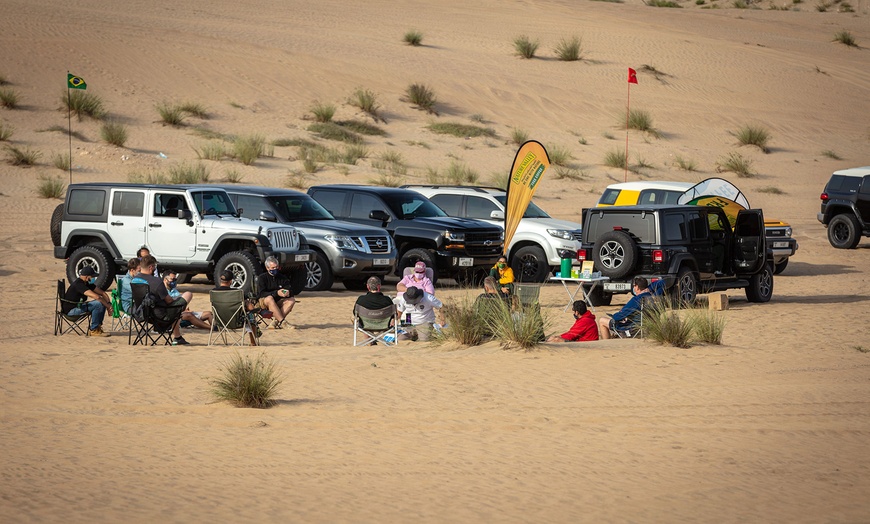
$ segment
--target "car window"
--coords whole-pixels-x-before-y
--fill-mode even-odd
[[[861,179],[857,177],[838,175],[833,175],[830,180],[827,188],[829,191],[854,193],[858,191]]]
[[[613,213],[601,213],[591,212],[589,219],[589,225],[584,224],[583,234],[588,242],[595,242],[599,236],[616,228],[626,230],[641,243],[657,243],[656,228],[656,214],[645,212]]]
[[[141,217],[144,213],[144,192],[120,191],[116,191],[113,197],[112,210],[112,214],[116,216],[122,216]]]
[[[369,194],[361,193],[356,193],[352,195],[350,215],[351,218],[360,219],[369,219],[371,212],[376,210],[388,212],[383,203],[377,198]]]
[[[621,190],[616,189],[612,189],[608,188],[604,192],[600,198],[598,204],[609,205],[615,204]]]
[[[672,213],[670,214],[666,214],[663,218],[663,222],[665,238],[669,241],[683,241],[687,239],[686,228],[684,217],[681,213]]]
[[[178,215],[178,210],[184,210],[188,209],[185,199],[183,194],[175,193],[155,193],[153,215],[158,216],[171,217],[176,218]]]
[[[70,214],[89,215],[102,215],[104,211],[105,190],[78,189],[70,192],[68,199],[68,205],[67,209]]]
[[[343,216],[344,209],[345,195],[344,193],[336,191],[324,190],[320,190],[313,193],[312,197],[332,215],[338,217]]]
[[[539,207],[533,202],[529,202],[528,206],[525,213],[524,212],[523,218],[551,218],[544,210]],[[500,209],[506,208],[506,195],[499,195],[494,197],[501,205]]]
[[[641,191],[638,201],[638,204],[677,204],[680,196],[683,192],[667,190],[659,189],[649,189]]]
[[[260,212],[264,210],[270,210],[268,203],[264,201],[263,197],[239,194],[235,196],[237,209],[241,210],[241,216],[255,220],[259,219]]]
[[[430,200],[444,211],[447,215],[457,217],[462,217],[466,215],[460,214],[460,209],[462,197],[461,195],[455,195],[444,194],[440,195],[430,196]]]
[[[483,198],[472,196],[468,196],[466,202],[466,215],[468,218],[483,219],[490,219],[492,211],[501,210],[495,203]]]
[[[223,191],[196,191],[191,193],[197,210],[202,216],[211,215],[232,215],[236,214],[236,210],[228,194]],[[184,205],[183,209],[187,209],[186,203],[182,202]]]
[[[287,195],[271,197],[269,199],[281,216],[284,222],[294,222],[314,220],[333,220],[334,218],[328,211],[315,200],[307,195]]]
[[[707,227],[706,218],[702,217],[700,212],[693,211],[688,214],[689,224],[689,229],[692,240],[705,240],[709,237]]]
[[[442,217],[447,216],[445,212],[425,197],[420,194],[413,191],[402,191],[404,192],[388,193],[384,195],[384,200],[394,215],[402,219],[408,219],[430,217]]]

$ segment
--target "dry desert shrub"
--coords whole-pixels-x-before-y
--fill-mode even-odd
[[[557,44],[554,50],[554,52],[560,61],[576,61],[581,60],[583,56],[582,41],[581,37],[577,36],[574,36],[570,38],[562,38]]]
[[[307,130],[322,138],[329,140],[339,141],[352,144],[359,144],[363,143],[363,138],[354,132],[347,129],[333,122],[317,122],[308,126]]]
[[[112,121],[102,123],[100,130],[101,137],[106,143],[120,147],[124,147],[128,138],[128,132],[126,126],[118,122]]]
[[[573,156],[568,148],[555,144],[548,144],[546,149],[549,160],[552,165],[566,167],[573,158]]]
[[[693,172],[697,170],[697,165],[694,160],[690,159],[686,159],[679,155],[676,155],[675,158],[674,165],[680,169],[686,171],[691,171]]]
[[[243,180],[243,176],[236,168],[227,168],[224,173],[224,181],[230,183],[239,183]]]
[[[10,88],[1,87],[0,90],[0,106],[4,107],[8,109],[16,109],[18,105],[19,100],[19,96],[17,92]]]
[[[229,360],[222,364],[219,376],[208,381],[212,387],[211,392],[216,399],[230,402],[238,407],[267,408],[275,403],[275,397],[278,388],[283,381],[283,374],[278,368],[274,361],[261,351],[255,358],[248,355],[243,356],[237,353]]]
[[[604,161],[604,165],[609,167],[618,168],[626,168],[627,164],[627,158],[625,152],[621,150],[611,150],[605,154]]]
[[[693,334],[693,339],[700,342],[709,344],[720,345],[726,324],[726,319],[721,313],[704,308],[692,309],[688,314],[686,321],[690,326]]]
[[[69,171],[71,164],[70,156],[69,153],[55,153],[52,157],[52,165],[56,168],[62,171]]]
[[[511,130],[510,140],[512,144],[519,146],[528,141],[529,137],[529,133],[525,130],[516,127]]]
[[[309,186],[307,173],[302,171],[289,171],[285,181],[285,187],[287,187],[298,190],[303,191]]]
[[[834,41],[845,45],[851,47],[859,47],[854,37],[850,32],[845,30],[841,30],[834,34]]]
[[[423,38],[423,34],[417,30],[413,29],[407,31],[403,36],[403,41],[407,44],[413,46],[420,46]]]
[[[681,348],[688,348],[691,344],[693,329],[692,320],[685,319],[680,315],[679,311],[672,308],[668,297],[655,297],[648,300],[643,310],[642,328],[644,337],[659,343]]]
[[[821,152],[821,154],[826,157],[835,160],[842,160],[842,157],[838,154],[832,150],[825,150]]]
[[[335,104],[324,103],[316,101],[310,110],[316,122],[323,123],[330,122],[335,114],[336,108]]]
[[[779,188],[775,186],[766,186],[758,189],[757,191],[760,193],[770,194],[781,195],[785,194],[785,192]]]
[[[431,131],[438,134],[445,134],[461,138],[488,137],[492,138],[496,137],[496,133],[492,128],[473,125],[469,125],[455,122],[441,122],[429,124],[425,127]]]
[[[191,116],[202,119],[208,119],[209,115],[206,109],[202,104],[196,102],[189,101],[179,104],[178,108],[183,112]]]
[[[370,136],[386,136],[386,131],[377,126],[360,121],[351,119],[351,120],[336,121],[335,123],[345,129],[358,134]]]
[[[27,147],[21,148],[9,145],[4,147],[8,155],[7,159],[10,164],[16,166],[30,166],[35,165],[41,156],[41,152]]]
[[[768,143],[771,138],[770,132],[766,129],[760,126],[749,125],[745,125],[738,130],[735,135],[741,145],[755,146],[765,153],[769,153]]]
[[[65,187],[63,181],[58,177],[40,176],[37,188],[37,193],[41,198],[52,199],[63,199]]]
[[[669,0],[647,0],[644,4],[648,6],[670,8],[681,8],[682,6],[676,2]]]
[[[414,106],[431,114],[438,114],[434,108],[437,102],[437,99],[433,91],[427,86],[423,84],[418,84],[414,83],[406,88],[406,96],[408,101]]]
[[[199,184],[208,182],[209,178],[209,173],[205,165],[200,162],[193,163],[182,162],[182,163],[173,165],[168,168],[169,174],[169,184]]]
[[[232,156],[245,165],[252,165],[259,157],[264,156],[266,140],[264,136],[259,134],[254,134],[236,137],[233,143],[233,147]]]
[[[653,121],[649,112],[641,109],[630,109],[625,122],[628,129],[632,129],[644,132],[654,137],[658,138],[661,136],[659,131],[654,128],[652,123]],[[621,125],[624,117],[620,114],[619,121]]]
[[[383,121],[379,113],[380,105],[377,100],[376,94],[370,90],[361,88],[357,88],[351,95],[348,100],[349,104],[358,108],[372,117],[376,121],[380,120]]]
[[[61,102],[64,108],[76,115],[77,119],[81,120],[84,115],[94,119],[99,120],[103,119],[107,113],[104,107],[102,99],[97,95],[87,91],[73,89],[63,93],[61,97]]]
[[[177,127],[182,126],[185,118],[187,114],[178,106],[165,101],[158,104],[156,108],[161,120],[165,124]]]
[[[588,177],[587,173],[581,170],[574,168],[570,168],[562,166],[557,166],[554,175],[555,179],[560,180],[564,180],[564,179],[577,181],[582,180]]]
[[[8,141],[13,134],[14,130],[13,126],[4,122],[0,122],[0,141]]]
[[[217,161],[221,161],[226,154],[225,145],[219,141],[211,140],[201,145],[193,147],[198,159]]]
[[[741,178],[751,178],[756,174],[751,170],[752,161],[744,157],[739,153],[735,152],[731,152],[717,161],[717,172],[732,172],[736,174]]]
[[[525,59],[529,59],[534,58],[536,52],[539,46],[539,42],[537,40],[533,42],[527,35],[521,35],[514,38],[513,42],[515,51],[515,54]]]

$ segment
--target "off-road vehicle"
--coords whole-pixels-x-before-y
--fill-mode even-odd
[[[441,209],[420,193],[406,189],[358,185],[322,185],[309,188],[308,193],[336,218],[386,229],[392,236],[398,252],[399,262],[396,269],[397,275],[420,259],[433,269],[435,277],[450,277],[465,283],[491,268],[502,253],[504,234],[503,229],[478,220],[449,217]]]
[[[306,274],[305,289],[309,291],[330,290],[335,280],[340,280],[350,289],[362,289],[368,276],[383,276],[393,272],[396,265],[397,254],[390,235],[385,229],[336,219],[311,197],[304,193],[288,189],[250,186],[218,185],[227,191],[241,216],[264,221],[288,224],[296,227],[314,253],[312,259],[305,263]]]
[[[607,187],[597,203],[598,207],[632,205],[665,204],[677,204],[680,196],[695,184],[684,182],[654,181],[638,181],[613,184]],[[775,219],[765,218],[765,238],[768,248],[773,253],[775,274],[780,274],[786,269],[790,257],[794,255],[799,246],[796,240],[792,238],[793,230],[788,223]]]
[[[127,260],[135,257],[140,246],[147,245],[161,267],[187,274],[207,273],[215,276],[228,269],[235,275],[233,286],[249,290],[258,273],[262,273],[264,258],[275,255],[284,270],[290,274],[295,293],[302,291],[305,277],[303,264],[311,260],[315,252],[302,245],[299,233],[294,227],[240,218],[228,194],[223,189],[207,186],[90,183],[69,185],[64,203],[55,208],[51,221],[51,232],[55,258],[67,259],[67,278],[71,281],[79,276],[82,267],[91,266],[97,271],[97,286],[107,290],[117,273],[122,272]]]
[[[534,202],[530,202],[507,249],[508,260],[518,281],[529,282],[544,282],[559,266],[562,258],[574,258],[580,245],[581,224],[552,218]],[[420,192],[443,210],[450,216],[478,219],[503,228],[505,214],[506,192],[497,188],[466,186],[414,185],[405,187]]]
[[[760,209],[739,211],[733,230],[724,211],[714,207],[678,205],[635,206],[590,208],[583,211],[583,238],[578,257],[581,261],[594,260],[594,270],[611,279],[596,288],[590,299],[596,305],[609,305],[614,294],[631,292],[631,280],[638,275],[652,280],[663,279],[669,292],[682,302],[692,303],[698,293],[735,288],[745,288],[747,299],[752,302],[768,302],[773,292],[773,261],[764,241],[763,214]]]
[[[842,170],[834,172],[820,196],[821,202],[821,209],[817,216],[818,220],[828,228],[827,235],[830,243],[833,247],[841,249],[851,249],[857,247],[861,236],[870,236],[870,166]]]

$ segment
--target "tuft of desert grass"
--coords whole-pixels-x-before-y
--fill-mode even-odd
[[[258,158],[264,154],[266,141],[264,136],[259,134],[254,134],[250,135],[242,136],[236,138],[233,143],[233,157],[245,165],[252,165]]]
[[[279,147],[286,147],[290,146],[301,147],[315,147],[316,143],[312,140],[296,138],[292,139],[288,139],[279,139],[273,140],[272,145]]]
[[[14,132],[14,127],[10,124],[4,122],[0,122],[0,141],[8,141],[12,136]]]
[[[50,176],[43,176],[45,175],[39,177],[39,182],[37,188],[37,193],[41,198],[50,199],[59,199],[63,198],[65,191],[64,183],[60,177]]]
[[[107,121],[102,124],[100,130],[101,137],[106,143],[120,147],[124,147],[128,138],[128,132],[127,127],[120,123],[115,121]]]
[[[202,119],[208,119],[209,115],[204,105],[200,103],[190,101],[186,101],[178,105],[178,108],[183,112],[191,116]]]
[[[374,185],[385,187],[398,187],[404,184],[404,177],[396,173],[384,172],[380,172],[377,177],[369,179],[369,182]]]
[[[752,170],[752,161],[744,157],[739,153],[735,152],[731,152],[717,161],[717,172],[732,172],[743,178],[751,178],[755,176],[755,174]]]
[[[166,175],[158,170],[152,169],[147,169],[144,171],[133,171],[129,173],[127,178],[130,183],[143,184],[158,184],[162,185],[167,183],[167,179]]]
[[[0,86],[8,85],[10,83],[6,76],[2,74],[0,74]]]
[[[853,13],[855,12],[853,7],[852,6],[849,2],[840,2],[837,11],[843,13]]]
[[[336,121],[335,123],[343,128],[358,134],[370,136],[386,136],[386,131],[379,127],[359,120],[352,119],[348,120]]]
[[[462,138],[470,138],[483,136],[486,137],[496,137],[496,133],[492,128],[465,124],[454,122],[438,122],[425,126],[431,131],[438,134],[444,134]]]
[[[446,169],[445,176],[448,183],[452,185],[476,185],[479,180],[479,175],[465,163],[454,160],[453,159]]]
[[[675,8],[683,8],[680,4],[671,0],[646,0],[645,5],[654,7]]]
[[[209,178],[209,174],[208,170],[204,164],[200,162],[191,163],[181,162],[183,163],[171,165],[168,169],[168,180],[170,184],[200,184],[208,182]]]
[[[198,146],[193,147],[198,159],[204,160],[221,161],[226,154],[226,149],[223,142],[211,140]]]
[[[548,144],[546,148],[551,165],[567,167],[569,163],[573,158],[573,156],[568,148],[555,144]]]
[[[654,66],[647,64],[642,64],[638,69],[639,72],[642,72],[652,74],[657,80],[661,81],[665,77],[672,76],[658,69]]]
[[[103,119],[107,114],[101,97],[88,91],[80,90],[65,90],[61,97],[62,107],[75,115],[79,121],[85,116],[98,120]]]
[[[224,181],[230,183],[236,184],[241,182],[243,178],[242,173],[238,170],[232,167],[224,170]]]
[[[407,87],[405,93],[408,101],[414,106],[431,114],[438,115],[434,108],[437,102],[437,99],[433,91],[427,86],[423,84],[418,84],[414,83]]]
[[[201,126],[195,126],[191,128],[191,132],[196,136],[210,140],[223,140],[225,141],[230,140],[228,136],[223,134],[206,128]]]
[[[528,141],[529,137],[529,133],[525,130],[516,127],[511,130],[510,139],[511,143],[519,146]]]
[[[632,129],[644,132],[656,138],[660,137],[660,133],[653,126],[653,122],[652,117],[648,111],[637,109],[630,109],[628,115],[627,121],[625,121],[625,117],[620,114],[620,125],[624,122],[628,129]]]
[[[642,327],[644,337],[659,343],[681,348],[690,347],[694,330],[693,322],[682,317],[678,311],[671,308],[666,297],[657,297],[644,306]]]
[[[849,31],[845,30],[842,30],[835,33],[833,41],[843,44],[850,47],[859,47],[853,35]]]
[[[315,121],[321,123],[326,123],[331,121],[336,111],[336,106],[333,104],[316,101],[309,110],[313,116]]]
[[[71,161],[69,153],[55,153],[52,157],[51,161],[53,166],[58,169],[62,171],[70,171]]]
[[[838,154],[832,150],[825,150],[820,153],[824,156],[834,160],[842,160],[842,157]]]
[[[380,105],[377,99],[377,95],[369,89],[358,88],[349,96],[348,103],[351,105],[358,108],[372,117],[376,121],[384,119],[379,114]]]
[[[486,329],[494,335],[505,349],[510,349],[518,347],[525,350],[530,350],[542,342],[545,338],[544,334],[548,328],[550,323],[548,319],[542,315],[540,305],[536,302],[529,305],[518,305],[512,308],[506,306],[494,308],[490,315],[482,319]]]
[[[261,352],[254,357],[237,353],[227,361],[222,363],[218,376],[209,380],[212,395],[218,400],[227,401],[238,407],[267,408],[274,404],[277,390],[283,381],[283,374],[272,359],[267,356],[265,352]]]
[[[697,170],[697,165],[695,161],[691,159],[686,159],[679,155],[675,155],[674,165],[680,169],[685,171],[689,171],[693,172]]]
[[[570,168],[562,166],[557,166],[555,169],[554,178],[558,180],[571,180],[578,181],[587,178],[587,174],[584,172],[575,168]]]
[[[582,39],[578,36],[572,36],[574,37],[560,39],[555,48],[554,52],[560,61],[576,61],[581,60],[583,54],[582,43]]]
[[[372,167],[378,171],[380,175],[378,185],[382,185],[390,187],[397,187],[391,184],[399,182],[407,175],[407,166],[400,152],[394,151],[384,151],[379,154],[376,159],[372,161]],[[401,183],[396,184],[401,186]]]
[[[309,184],[308,179],[308,174],[305,172],[296,170],[288,172],[284,185],[286,187],[302,191],[308,188]]]
[[[755,146],[765,153],[769,153],[768,143],[771,138],[770,132],[766,129],[760,126],[750,125],[744,125],[737,131],[735,135],[741,145]]]
[[[4,87],[0,87],[0,106],[4,107],[7,109],[16,109],[18,105],[19,101],[19,96],[17,92],[13,89]]]
[[[515,54],[525,59],[529,59],[534,58],[535,55],[539,46],[539,42],[537,40],[533,42],[527,35],[521,35],[514,38],[513,43],[515,51]]]
[[[308,131],[316,134],[320,137],[325,139],[339,141],[354,144],[359,144],[363,143],[363,138],[356,133],[333,122],[316,122],[308,126]]]
[[[706,344],[721,345],[726,323],[726,319],[721,313],[704,308],[690,310],[685,321],[692,327],[693,339]]]
[[[462,297],[446,299],[442,310],[446,327],[435,338],[436,342],[452,341],[467,346],[479,345],[489,333],[486,329],[486,321],[483,320],[490,310],[475,303],[475,298],[465,293]],[[500,307],[497,303],[492,307]]]
[[[624,151],[620,150],[613,150],[606,153],[603,162],[605,166],[616,168],[622,168],[624,169],[627,165],[627,158]]]
[[[760,193],[770,194],[781,195],[785,194],[785,192],[779,188],[775,186],[766,186],[758,189],[757,191]]]
[[[413,46],[420,46],[423,38],[423,34],[419,31],[415,29],[411,29],[406,32],[403,36],[403,41],[407,44]]]
[[[5,149],[8,155],[7,160],[12,166],[30,166],[35,165],[41,156],[41,152],[27,147],[21,148],[6,144]]]
[[[156,108],[161,120],[164,124],[176,127],[182,126],[184,120],[187,115],[179,106],[165,101],[157,104]]]

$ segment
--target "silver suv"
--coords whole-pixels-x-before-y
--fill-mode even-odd
[[[235,276],[233,286],[249,291],[256,276],[263,271],[265,257],[276,256],[284,271],[289,272],[295,293],[302,290],[302,265],[312,259],[313,252],[302,244],[299,233],[294,227],[240,218],[228,194],[222,189],[211,186],[188,186],[132,184],[92,183],[69,185],[64,203],[56,208],[51,221],[51,233],[55,258],[67,259],[67,276],[70,281],[78,277],[82,268],[89,265],[97,271],[97,286],[107,290],[114,278],[143,245],[147,245],[162,267],[188,274],[206,273],[215,275],[229,269]]]
[[[280,188],[249,186],[221,185],[231,197],[241,216],[249,218],[292,225],[298,229],[314,252],[312,259],[305,264],[306,273],[305,290],[310,291],[330,290],[335,280],[341,280],[346,288],[356,290],[364,288],[366,279],[371,276],[383,277],[392,272],[396,264],[397,253],[390,235],[385,229],[336,219],[315,200],[305,193]]]
[[[518,280],[529,282],[544,282],[560,264],[561,257],[574,259],[580,246],[581,224],[552,218],[531,201],[512,239],[507,251],[508,259]],[[506,192],[497,188],[465,186],[414,185],[405,187],[421,193],[445,211],[449,216],[478,219],[503,227],[505,210]]]

